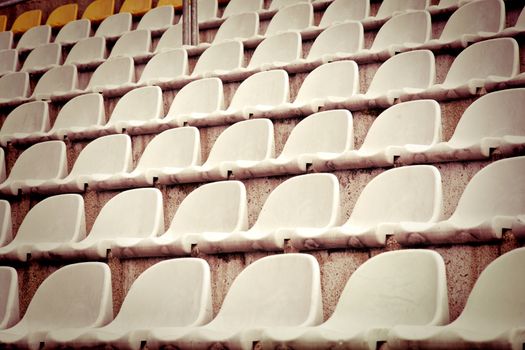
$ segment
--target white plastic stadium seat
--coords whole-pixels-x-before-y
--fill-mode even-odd
[[[320,60],[324,63],[330,62],[339,57],[350,56],[362,50],[364,46],[364,30],[362,24],[359,22],[351,21],[343,23],[336,24],[327,28],[317,36],[310,49],[306,61],[311,61]]]
[[[101,37],[92,37],[85,39],[81,40],[74,45],[70,50],[65,60],[64,64],[73,64],[78,66],[82,66],[91,64],[95,64],[103,62],[106,56],[106,42],[105,38]]]
[[[272,18],[269,23],[265,33],[265,37],[288,31],[299,31],[304,30],[313,26],[313,6],[309,3],[301,2],[299,3],[290,5],[280,9]]]
[[[10,49],[12,48],[13,40],[13,32],[11,31],[3,31],[5,32],[0,32],[0,50]]]
[[[12,240],[12,229],[11,208],[10,203],[6,200],[0,200],[0,247],[4,246],[7,243]],[[2,151],[3,153],[3,148]]]
[[[101,22],[96,31],[94,35],[96,37],[112,38],[121,36],[123,34],[131,30],[132,21],[132,17],[131,13],[126,12],[112,15],[106,18]]]
[[[525,171],[525,156],[499,160],[491,163],[474,175],[467,185],[460,198],[454,213],[446,220],[431,224],[404,225],[403,231],[396,234],[396,240],[402,244],[411,244],[427,242],[438,243],[470,241],[486,241],[501,238],[504,229],[511,229],[516,236],[523,236],[525,232],[525,224],[520,218],[525,212],[525,183],[524,179]]]
[[[274,136],[273,125],[271,121],[267,119],[254,119],[235,123],[223,131],[216,140],[209,154],[208,158],[204,164],[182,168],[178,167],[164,167],[158,171],[159,183],[163,184],[167,183],[190,182],[194,182],[227,179],[231,168],[236,165],[245,162],[258,161],[270,158],[274,156]]]
[[[182,38],[182,22],[169,27],[162,35],[157,44],[153,52],[156,53],[167,51],[174,49],[178,49],[183,47]]]
[[[48,25],[42,25],[33,27],[28,30],[22,35],[18,41],[16,48],[19,51],[30,50],[42,45],[46,44],[50,42],[51,34],[51,27]]]
[[[302,2],[306,2],[309,3],[313,1],[311,0],[272,0],[270,5],[269,8],[270,11],[274,10],[278,10],[284,7],[294,4]]]
[[[35,72],[40,72],[45,71],[51,68],[56,67],[60,64],[62,53],[61,45],[56,43],[52,43],[48,44],[42,45],[32,50],[26,58],[22,67],[19,71],[32,73]]]
[[[84,262],[65,266],[52,273],[40,285],[31,300],[24,316],[15,326],[0,332],[0,345],[35,350],[40,348],[49,332],[60,329],[93,328],[102,326],[112,319],[112,302],[111,271],[107,264],[99,262]]]
[[[504,254],[493,261],[481,272],[468,298],[465,306],[458,318],[451,323],[443,326],[438,326],[430,324],[418,326],[410,325],[394,327],[388,334],[388,347],[392,349],[421,348],[431,347],[436,349],[459,348],[506,348],[518,349],[522,347],[525,340],[523,331],[525,323],[525,319],[522,312],[524,303],[525,287],[525,248],[518,248]]]
[[[68,23],[62,27],[56,36],[54,42],[62,45],[73,44],[81,40],[88,38],[90,34],[91,28],[91,24],[90,20],[86,19],[79,19]]]
[[[29,91],[29,74],[26,72],[13,72],[5,75],[0,78],[0,105],[5,105],[7,104],[20,102],[26,99],[28,95]]]
[[[17,195],[19,191],[26,192],[47,180],[63,178],[67,173],[67,164],[66,145],[61,141],[47,141],[32,145],[22,153],[20,155],[13,166],[7,178],[0,186],[0,192],[4,194]]]
[[[174,16],[174,10],[173,6],[160,6],[152,9],[142,16],[137,26],[136,30],[140,30],[144,29],[154,31],[164,30],[168,28],[173,24]]]
[[[5,154],[4,149],[0,147],[0,181],[4,182],[6,178],[6,171],[5,158]]]
[[[439,143],[424,152],[425,160],[436,162],[454,160],[483,159],[490,157],[495,149],[501,154],[513,154],[515,148],[522,148],[525,144],[525,121],[522,117],[525,112],[525,88],[503,90],[487,94],[479,98],[467,107],[458,123],[450,140]]]
[[[178,78],[189,75],[188,55],[185,49],[174,49],[172,50],[158,53],[149,60],[144,69],[138,82],[139,85],[144,84],[149,85],[165,83]]]
[[[194,258],[169,259],[158,263],[146,270],[134,281],[126,295],[119,312],[113,321],[100,328],[80,328],[74,331],[68,330],[57,330],[50,332],[46,338],[46,344],[51,346],[68,345],[76,347],[104,345],[137,350],[141,348],[141,341],[146,340],[150,330],[165,327],[195,327],[206,323],[212,318],[210,268],[205,260]]]
[[[264,257],[254,262],[243,270],[233,282],[216,317],[207,325],[200,327],[177,328],[173,327],[155,330],[151,332],[146,346],[156,348],[162,345],[175,343],[184,348],[204,349],[215,346],[232,349],[250,349],[254,340],[259,340],[262,332],[266,327],[307,326],[318,324],[322,319],[322,307],[319,265],[313,256],[304,254],[285,254]]]
[[[0,50],[0,76],[5,75],[3,74],[11,73],[16,71],[18,67],[18,53],[16,49],[3,49],[5,50]]]
[[[56,67],[49,70],[40,77],[33,91],[33,97],[38,100],[48,100],[56,96],[64,95],[78,89],[78,75],[76,66],[68,64]]]
[[[230,233],[204,233],[198,237],[197,246],[201,252],[209,253],[263,250],[282,250],[284,246],[284,240],[281,232],[290,229],[302,232],[306,231],[327,229],[340,224],[340,205],[339,184],[335,175],[326,173],[295,176],[285,181],[275,188],[267,198],[255,223],[249,230]]]
[[[70,139],[81,138],[83,134],[89,135],[91,130],[99,130],[105,121],[105,114],[104,101],[102,95],[97,93],[91,93],[78,96],[70,100],[62,106],[56,118],[53,127],[48,131],[48,136],[52,138],[64,139],[66,137]]]
[[[235,178],[305,173],[310,165],[321,156],[338,155],[353,149],[353,123],[352,114],[346,110],[331,110],[313,114],[302,120],[294,127],[285,144],[281,153],[278,157],[260,161],[248,162],[233,165],[231,171]]]
[[[8,114],[0,130],[0,144],[3,146],[10,142],[19,141],[32,136],[43,136],[50,126],[48,102],[35,101],[23,104],[15,108]]]
[[[118,134],[100,137],[90,142],[79,154],[68,176],[62,179],[55,179],[47,181],[39,185],[39,191],[44,192],[79,192],[84,191],[87,187],[97,189],[96,182],[104,180],[116,173],[125,172],[130,172],[132,165],[132,159],[131,140],[129,136],[124,134]],[[111,152],[106,151],[111,149]]]
[[[390,169],[380,174],[370,181],[360,194],[347,222],[340,227],[317,230],[304,230],[292,228],[281,233],[282,239],[290,239],[292,245],[298,249],[323,249],[337,247],[377,247],[386,245],[386,236],[404,230],[405,224],[410,223],[435,223],[441,218],[443,207],[441,177],[437,168],[427,165],[416,165]]]
[[[1,266],[0,269],[0,330],[11,327],[19,321],[19,304],[18,281],[18,276],[16,271],[13,267]]]
[[[242,42],[238,41],[228,41],[217,44],[215,44],[206,49],[200,56],[193,70],[192,75],[194,77],[208,77],[214,75],[229,73],[237,69],[241,68],[244,60],[244,51]]]
[[[302,55],[302,44],[301,35],[297,32],[285,32],[283,33],[269,36],[258,45],[253,54],[247,67],[249,69],[254,69],[267,70],[281,67],[299,59]]]
[[[224,101],[223,82],[218,78],[214,77],[212,78],[200,79],[190,82],[179,90],[173,100],[168,113],[164,119],[165,123],[174,123],[176,127],[187,124],[192,125],[196,124],[199,125],[205,124],[208,116],[214,113],[224,109]],[[204,99],[200,96],[207,96]]]
[[[130,87],[134,81],[135,77],[134,60],[130,57],[113,57],[115,58],[108,59],[98,67],[92,74],[85,92],[102,92],[107,93],[110,91],[117,92]]]
[[[157,177],[159,170],[166,168],[183,168],[200,165],[201,163],[201,156],[200,137],[198,129],[194,127],[181,127],[166,130],[157,135],[148,144],[144,150],[136,167],[133,171],[129,172],[123,170],[98,183],[99,187],[112,189],[147,186],[153,185]]]
[[[393,16],[397,14],[411,10],[423,10],[427,8],[430,2],[429,0],[384,0],[381,4],[375,17],[379,19],[382,19]]]
[[[13,260],[26,261],[29,255],[33,256],[37,251],[46,251],[67,242],[75,242],[85,237],[85,225],[84,202],[82,196],[75,194],[65,194],[56,196],[49,197],[43,200],[30,209],[21,224],[16,235],[11,242],[0,248],[0,258]]]
[[[151,35],[149,30],[145,29],[136,30],[123,34],[116,42],[113,47],[109,56],[109,58],[116,57],[120,57],[127,56],[136,58],[143,57],[149,54],[151,49]]]
[[[295,349],[314,349],[327,348],[335,346],[373,350],[386,339],[388,332],[392,327],[403,324],[410,325],[440,325],[449,321],[446,272],[443,258],[436,252],[428,250],[402,250],[382,253],[371,258],[361,265],[350,277],[330,318],[320,325],[307,327],[273,327],[266,330],[261,336],[261,344],[264,348],[289,347]]]
[[[385,110],[376,118],[368,131],[361,147],[356,150],[351,150],[339,155],[321,155],[313,161],[313,168],[319,171],[326,171],[330,169],[342,169],[376,167],[388,167],[393,166],[395,161],[402,164],[409,164],[414,162],[416,158],[432,150],[435,145],[441,141],[442,126],[440,105],[435,100],[416,100],[397,104]]]
[[[257,13],[253,12],[249,12],[230,16],[223,22],[217,31],[212,43],[215,44],[225,41],[232,40],[243,40],[252,38],[257,36],[259,31],[259,17]]]
[[[319,25],[320,28],[326,28],[338,23],[349,21],[359,21],[369,16],[370,8],[370,0],[334,0],[325,10]]]
[[[155,188],[139,188],[120,192],[112,198],[103,206],[95,220],[90,232],[83,241],[60,245],[47,253],[52,257],[69,258],[82,258],[97,259],[106,258],[109,250],[119,242],[125,242],[129,239],[152,237],[161,234],[164,228],[164,220],[162,196],[161,192]]]
[[[198,22],[205,22],[211,20],[216,20],[217,18],[218,6],[218,1],[216,0],[198,0]]]
[[[242,181],[221,181],[203,185],[194,190],[181,202],[174,216],[169,229],[162,236],[143,239],[136,239],[133,243],[130,239],[126,244],[114,246],[113,253],[118,256],[137,257],[171,255],[190,255],[193,245],[197,241],[197,237],[206,231],[210,234],[246,230],[248,225],[246,191]]]
[[[263,9],[263,0],[230,0],[226,6],[223,13],[222,18],[226,18],[233,15],[238,14],[252,12],[256,12]],[[201,20],[199,17],[199,23]]]

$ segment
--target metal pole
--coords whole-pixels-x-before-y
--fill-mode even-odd
[[[198,13],[198,0],[195,0],[191,1],[191,44],[195,46],[199,44],[199,34]]]
[[[191,30],[190,25],[191,27],[190,18],[190,0],[183,0],[183,45],[191,45],[190,38],[191,38],[190,33]]]

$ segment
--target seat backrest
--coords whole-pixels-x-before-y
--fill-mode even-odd
[[[132,14],[133,15],[143,15],[151,9],[152,5],[152,0],[124,0],[124,1],[121,6],[119,12],[121,13],[128,12]]]
[[[29,332],[35,332],[37,337],[41,337],[40,341],[44,341],[45,332],[64,328],[97,327],[104,325],[112,318],[112,300],[111,271],[107,264],[100,262],[85,262],[64,266],[47,277],[38,288],[31,301],[21,322],[26,326]]]
[[[6,177],[6,170],[5,157],[5,153],[3,149],[3,148],[0,147],[0,180],[1,182],[5,181]]]
[[[29,29],[21,36],[16,47],[18,50],[23,49],[32,49],[36,47],[50,42],[51,34],[51,27],[48,25],[39,25],[41,26],[36,26]]]
[[[85,241],[95,242],[99,240],[121,238],[143,238],[157,236],[164,231],[164,220],[162,196],[160,190],[153,188],[140,188],[121,192],[116,195],[105,204],[96,218],[91,230]]]
[[[514,27],[519,28],[525,28],[525,7],[524,8],[521,12],[514,26]]]
[[[105,58],[106,50],[106,41],[104,37],[91,37],[79,41],[71,48],[69,54],[65,60],[64,64],[77,64],[88,63],[94,61],[101,60]]]
[[[82,16],[82,19],[88,19],[92,22],[99,22],[110,16],[114,14],[115,0],[93,0],[86,8]]]
[[[157,86],[148,86],[135,89],[128,92],[120,98],[115,107],[108,122],[108,125],[114,124],[121,121],[138,120],[146,121],[161,118],[163,115],[163,99],[162,90]]]
[[[475,43],[461,51],[452,63],[443,84],[447,86],[453,86],[465,84],[472,79],[484,79],[495,76],[503,78],[510,78],[519,73],[519,46],[515,39],[509,38],[498,38]]]
[[[375,17],[379,19],[388,17],[393,15],[398,12],[405,12],[409,10],[423,10],[429,6],[429,0],[384,0],[381,4]]]
[[[348,21],[359,21],[369,16],[370,8],[370,0],[334,0],[325,10],[318,27],[325,28],[338,23]]]
[[[289,63],[301,58],[302,52],[302,44],[301,35],[297,32],[285,32],[283,33],[274,35],[268,37],[259,44],[253,53],[247,68],[251,69],[274,62],[285,63]]]
[[[393,90],[399,90],[405,88],[427,89],[434,84],[436,75],[434,54],[428,50],[416,50],[395,55],[383,63],[376,72],[371,82],[366,94],[372,96],[377,94],[381,95]],[[414,72],[418,72],[418,74],[411,74]]]
[[[364,30],[362,24],[359,22],[352,21],[333,25],[327,28],[322,32],[318,36],[313,43],[309,51],[307,58],[309,60],[314,60],[322,58],[323,55],[327,55],[339,53],[348,54],[356,53],[364,48]]]
[[[18,106],[9,113],[4,122],[0,130],[0,140],[3,136],[17,134],[17,133],[28,134],[34,132],[46,132],[50,127],[48,103],[43,101],[33,101]]]
[[[32,28],[41,24],[42,13],[43,12],[39,9],[32,10],[26,11],[19,15],[15,20],[11,28],[11,31],[16,34],[25,32]]]
[[[110,58],[113,57],[129,56],[131,57],[139,55],[143,55],[149,53],[151,48],[151,35],[149,30],[144,29],[140,30],[136,30],[123,34],[117,41],[113,47],[109,56]]]
[[[63,178],[67,173],[67,162],[66,147],[63,141],[47,141],[35,144],[31,146],[22,153],[20,155],[13,166],[9,175],[8,180],[47,179]]]
[[[385,110],[375,119],[366,136],[359,151],[375,152],[387,149],[389,146],[424,145],[431,145],[441,141],[441,111],[439,103],[433,100],[417,100],[397,104]]]
[[[193,70],[192,74],[195,75],[218,70],[230,71],[242,67],[244,58],[243,42],[234,40],[212,45],[201,54]]]
[[[332,153],[341,153],[353,148],[353,123],[352,114],[347,110],[331,110],[313,114],[299,122],[294,128],[290,134],[279,157],[295,157],[304,154],[309,154],[321,152]]]
[[[505,6],[503,0],[475,0],[467,3],[459,8],[451,15],[446,23],[440,36],[440,40],[445,41],[450,41],[458,39],[463,35],[470,34],[477,34],[481,32],[487,32],[496,33],[504,29],[505,23]]]
[[[19,319],[19,305],[18,282],[18,276],[16,271],[13,267],[1,266],[0,269],[0,330],[8,328],[15,324]]]
[[[377,33],[370,49],[373,51],[380,51],[388,48],[393,45],[417,44],[421,44],[427,41],[431,38],[431,32],[432,28],[431,23],[431,18],[429,12],[422,10],[418,11],[412,11],[395,16],[388,20],[380,29]]]
[[[264,36],[269,36],[291,30],[300,31],[313,25],[313,7],[311,3],[301,2],[299,3],[290,5],[279,10],[272,18],[269,23]]]
[[[459,121],[449,143],[459,146],[463,145],[468,146],[479,142],[486,137],[525,136],[525,121],[523,117],[525,113],[525,88],[518,88],[499,91],[486,94],[470,104],[464,112]]]
[[[357,200],[347,224],[355,226],[372,228],[383,223],[418,222],[435,222],[440,219],[443,206],[441,176],[437,168],[429,165],[415,165],[398,168],[390,169],[380,174],[370,181],[363,190]]]
[[[44,96],[59,92],[65,92],[74,90],[78,88],[78,75],[76,66],[68,64],[56,67],[49,70],[38,80],[33,92],[33,96],[39,98],[39,94]]]
[[[63,26],[55,38],[54,42],[59,44],[70,43],[75,43],[81,40],[89,37],[91,29],[91,22],[86,19],[81,19],[79,20],[75,20],[68,23]]]
[[[244,184],[239,181],[223,181],[203,185],[191,192],[180,204],[174,216],[169,229],[170,234],[175,235],[180,235],[188,233],[219,232],[233,232],[247,229],[248,224],[247,213],[247,205],[246,190]]]
[[[467,300],[464,310],[453,325],[459,327],[471,328],[475,325],[481,329],[490,325],[491,332],[495,334],[505,332],[515,327],[522,327],[525,320],[522,310],[525,304],[525,278],[525,248],[518,248],[502,255],[490,263],[480,274]]]
[[[218,78],[214,77],[215,78],[199,79],[191,82],[183,87],[177,94],[173,100],[166,118],[171,119],[183,115],[193,113],[210,113],[224,109],[224,97],[222,81]],[[201,98],[201,96],[206,96],[206,98]]]
[[[78,11],[78,3],[70,3],[55,8],[48,17],[46,23],[52,27],[61,27],[72,21],[74,21],[77,19]]]
[[[0,50],[0,75],[5,75],[3,74],[14,72],[17,70],[18,64],[18,53],[16,49],[3,49],[5,50]]]
[[[357,64],[353,61],[336,61],[319,66],[308,74],[304,80],[297,94],[295,102],[302,103],[307,103],[315,99],[321,99],[329,97],[347,98],[359,92],[359,76]]]
[[[13,32],[11,31],[7,31],[3,32],[0,32],[0,50],[10,49],[12,48],[13,40]]]
[[[459,200],[457,207],[449,220],[453,222],[457,222],[463,225],[476,225],[497,216],[509,216],[522,215],[525,211],[525,157],[522,156],[495,161],[491,163],[474,175],[465,188]]]
[[[172,50],[158,53],[149,60],[144,69],[139,80],[139,83],[147,83],[159,79],[163,80],[174,79],[189,74],[188,57],[186,50],[182,49],[174,49]]]
[[[259,28],[259,15],[255,12],[250,12],[230,16],[223,22],[217,31],[213,41],[214,44],[233,39],[241,40],[254,37],[258,34]]]
[[[136,329],[149,329],[157,327],[187,327],[200,325],[207,322],[212,317],[210,268],[206,260],[195,258],[180,258],[165,260],[157,263],[146,270],[134,281],[126,295],[119,312],[111,324],[112,327],[119,328],[123,331],[130,331]]]
[[[145,148],[135,169],[140,170],[156,169],[166,167],[186,167],[201,164],[201,156],[200,135],[198,129],[194,127],[181,127],[163,131],[152,139]]]
[[[263,8],[263,0],[230,0],[226,6],[223,13],[222,18],[226,18],[232,15],[250,12],[257,12]],[[199,20],[200,22],[200,17]]]
[[[0,200],[0,247],[4,245],[9,242],[12,238],[12,227],[11,210],[10,203],[6,200]],[[0,310],[0,315],[3,314]],[[0,158],[3,158],[3,154],[2,155]],[[4,174],[4,180],[5,178],[5,172]],[[0,298],[2,297],[0,292]],[[1,152],[3,153],[3,148]],[[4,159],[0,159],[2,161]],[[0,316],[1,320],[2,316]],[[0,309],[1,310],[1,305]]]
[[[101,22],[96,31],[94,37],[117,37],[131,30],[132,21],[132,17],[130,13],[119,13],[110,16],[106,18]]]
[[[52,196],[45,199],[33,206],[24,218],[12,243],[13,245],[30,244],[49,242],[59,243],[74,242],[84,238],[85,236],[85,223],[84,202],[82,196],[78,194],[61,194],[63,195]]]
[[[29,71],[33,69],[37,69],[41,67],[55,66],[59,65],[62,56],[62,52],[61,45],[57,43],[52,43],[38,46],[30,52],[23,64],[21,71]]]
[[[371,258],[361,265],[350,277],[340,297],[333,314],[324,324],[327,328],[334,327],[349,326],[357,332],[366,334],[368,330],[375,329],[388,328],[398,325],[421,325],[446,323],[448,319],[448,296],[445,264],[443,258],[435,251],[423,249],[404,250],[385,252]],[[375,331],[367,337],[374,337]]]
[[[278,106],[288,101],[289,97],[289,81],[287,72],[283,70],[271,70],[254,74],[244,80],[238,87],[232,99],[228,109],[241,110],[245,107],[249,106],[264,105]]]
[[[267,119],[254,119],[235,123],[223,131],[216,140],[205,163],[207,165],[216,165],[223,161],[254,160],[254,161],[267,159],[273,157],[274,153],[274,136],[273,125],[271,121]]]
[[[132,157],[131,140],[129,136],[125,134],[114,134],[100,137],[92,141],[81,151],[72,168],[69,177],[75,178],[81,176],[87,176],[95,174],[113,174],[131,171]],[[111,149],[111,152],[106,151]]]
[[[134,79],[134,60],[130,57],[113,57],[115,58],[108,59],[98,67],[93,73],[86,89],[95,89],[109,85],[117,85],[115,86],[123,85],[127,83],[131,83]]]
[[[313,256],[306,254],[295,254],[280,254],[264,257],[247,266],[237,277],[232,284],[215,319],[207,327],[227,328],[232,330],[264,327],[297,326],[314,324],[322,320],[322,313],[320,279],[319,264]]]
[[[0,78],[0,99],[7,99],[20,98],[27,97],[29,90],[29,74],[26,72],[13,72],[5,75]]]
[[[138,24],[136,29],[139,30],[143,29],[152,30],[156,30],[160,29],[167,28],[173,24],[174,14],[174,10],[172,6],[160,6],[162,7],[157,7],[150,10],[145,14],[143,15]]]
[[[154,52],[161,52],[166,50],[170,50],[180,48],[182,48],[182,23],[178,23],[169,27],[163,34],[159,40],[155,48]]]
[[[284,7],[298,3],[302,2],[306,2],[309,3],[313,0],[272,0],[269,7],[269,10],[278,10]]]
[[[339,183],[335,175],[326,173],[320,174],[311,174],[296,176],[285,181],[273,190],[267,198],[255,223],[250,230],[257,232],[258,230],[265,231],[272,231],[278,229],[307,227],[314,228],[321,228],[334,226],[339,223],[340,205]]]
[[[212,19],[217,18],[218,6],[218,1],[216,0],[198,0],[198,21],[200,22],[204,22]]]
[[[104,103],[102,95],[98,93],[91,93],[89,94],[80,95],[68,101],[59,111],[53,126],[50,132],[62,130],[67,130],[73,127],[87,127],[97,125],[102,125],[105,121],[105,114]]]

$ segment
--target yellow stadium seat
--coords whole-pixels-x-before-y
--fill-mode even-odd
[[[85,10],[83,14],[82,19],[88,19],[93,22],[99,22],[110,16],[114,14],[115,0],[93,0],[88,6]]]
[[[133,15],[142,15],[144,14],[152,8],[152,0],[125,0],[120,9],[119,13],[127,12],[131,13]]]
[[[2,32],[6,30],[7,16],[5,15],[0,15],[0,32]]]
[[[17,33],[22,33],[33,27],[41,25],[42,11],[37,9],[38,10],[30,10],[23,13],[18,16],[14,22],[12,26],[11,31],[16,34]]]
[[[176,9],[182,9],[183,5],[183,0],[159,0],[157,4],[157,7],[165,6],[170,5],[174,7]]]
[[[68,23],[77,19],[78,9],[78,4],[74,3],[66,4],[58,7],[54,9],[47,19],[46,23],[52,27],[61,27]]]

